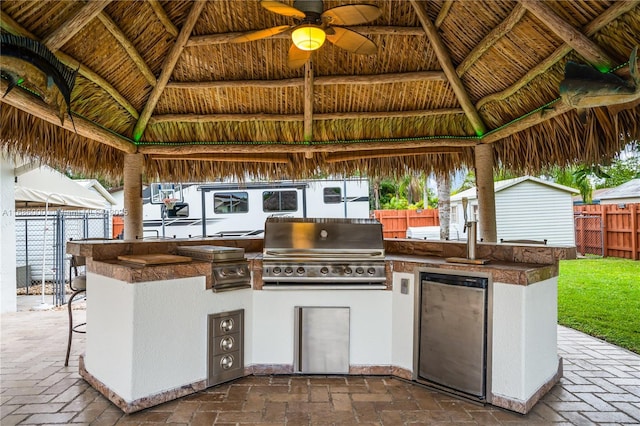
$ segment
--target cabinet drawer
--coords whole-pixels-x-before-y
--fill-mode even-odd
[[[213,318],[213,323],[212,332],[213,336],[218,336],[237,333],[242,329],[242,322],[241,313],[231,313],[228,315],[218,316]]]
[[[213,346],[211,347],[211,351],[215,357],[215,355],[224,354],[232,352],[241,350],[243,341],[242,343],[241,333],[237,332],[239,333],[230,334],[214,337],[213,342]]]

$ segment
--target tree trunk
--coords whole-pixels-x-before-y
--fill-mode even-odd
[[[374,210],[380,210],[380,179],[376,177],[375,179],[374,177],[372,188],[373,186],[374,204]]]
[[[450,174],[446,173],[441,175],[437,173],[436,177],[438,201],[438,208],[440,224],[440,240],[448,240],[450,236],[449,234],[450,226],[450,218],[451,210],[450,205],[451,185]]]

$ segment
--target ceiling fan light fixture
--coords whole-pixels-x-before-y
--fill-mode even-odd
[[[322,46],[326,38],[326,34],[323,29],[315,25],[308,24],[297,27],[292,33],[292,40],[296,47],[302,50],[310,51],[318,49]]]

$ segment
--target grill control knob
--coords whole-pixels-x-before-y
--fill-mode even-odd
[[[233,319],[229,318],[230,319],[226,319],[220,322],[220,328],[223,332],[227,332],[231,331],[234,327],[234,323]]]
[[[305,272],[305,271],[304,267],[298,267],[296,271],[299,275],[303,275]]]
[[[228,355],[221,358],[220,362],[220,366],[224,369],[230,369],[233,365],[233,357]]]
[[[239,268],[236,270],[236,274],[240,276],[244,276],[246,274],[246,270],[243,268]]]
[[[293,268],[291,267],[286,267],[284,271],[286,273],[284,274],[291,275],[293,272]]]
[[[281,273],[282,272],[280,267],[274,267],[272,270],[273,274],[277,275]]]
[[[347,274],[352,274],[352,272],[353,272],[351,268],[347,267],[344,269],[344,273]]]
[[[323,267],[320,269],[320,273],[324,275],[328,274],[329,270],[327,267]]]
[[[364,274],[364,269],[361,267],[357,267],[356,269],[356,273],[360,275]]]
[[[374,268],[372,267],[368,268],[367,271],[368,275],[372,275],[371,276],[375,275],[375,271],[376,272]]]
[[[234,341],[233,337],[230,337],[230,336],[225,338],[220,341],[220,348],[224,351],[228,351],[232,349],[234,345]]]

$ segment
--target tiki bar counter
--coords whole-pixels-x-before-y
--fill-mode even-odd
[[[243,375],[316,373],[391,375],[525,414],[562,376],[562,360],[558,357],[556,340],[558,260],[575,257],[575,248],[543,246],[477,243],[477,256],[484,263],[468,264],[455,261],[465,257],[466,244],[457,242],[434,242],[396,239],[384,241],[385,278],[374,285],[349,284],[339,278],[328,282],[301,282],[278,285],[263,280],[264,239],[150,240],[146,241],[69,241],[67,253],[87,258],[87,327],[86,351],[81,360],[81,376],[124,411],[133,412],[184,396]],[[442,369],[439,346],[448,343],[433,337],[440,332],[457,333],[436,322],[433,336],[425,331],[433,325],[420,313],[426,300],[437,300],[437,287],[453,287],[441,284],[425,286],[439,277],[461,277],[487,281],[478,306],[472,302],[476,294],[452,293],[447,296],[461,298],[456,315],[465,318],[484,310],[481,322],[465,325],[478,328],[469,337],[469,345],[480,339],[479,359],[465,347],[454,347],[448,357],[460,354],[467,358],[459,361],[471,371],[479,368],[468,363],[481,362],[479,379],[432,376],[433,368]],[[330,347],[346,346],[346,354],[327,353],[306,355],[325,358],[322,362],[305,361],[304,350],[322,352],[322,348],[305,348],[304,325],[313,333],[313,323],[299,320],[317,313],[323,314],[323,307],[343,324],[328,325],[336,334],[316,336]],[[202,249],[208,253],[241,252],[250,269],[250,285],[216,290],[216,266],[232,264],[235,268],[241,260],[217,260],[197,254]],[[339,339],[340,328],[346,327],[347,343]],[[347,308],[346,318],[331,309]]]

